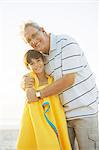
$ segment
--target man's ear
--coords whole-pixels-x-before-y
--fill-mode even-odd
[[[40,31],[45,32],[44,28],[42,27],[41,26]]]

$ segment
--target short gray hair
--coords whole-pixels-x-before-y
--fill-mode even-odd
[[[31,21],[27,21],[29,22],[24,23],[24,32],[25,30],[28,26],[32,26],[37,29],[40,29],[40,26],[36,23]]]
[[[39,30],[41,28],[36,22],[28,21],[22,24],[20,34],[21,34],[23,39],[25,40],[24,37],[24,33],[26,29],[28,26],[32,26],[37,29]]]

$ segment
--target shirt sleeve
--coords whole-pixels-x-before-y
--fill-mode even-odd
[[[84,67],[84,62],[82,58],[83,58],[83,53],[77,42],[72,38],[68,38],[68,40],[63,43],[62,46],[62,73],[64,74],[77,72],[81,71]]]

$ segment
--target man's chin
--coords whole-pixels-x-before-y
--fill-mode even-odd
[[[41,54],[45,56],[49,54],[48,53],[44,51],[45,52],[40,51]]]

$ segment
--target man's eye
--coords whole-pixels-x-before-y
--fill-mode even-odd
[[[32,37],[32,39],[35,39],[37,35],[35,34],[33,34]]]
[[[35,37],[35,35],[32,35],[32,39],[36,38]]]
[[[31,40],[29,39],[27,41],[29,44]]]

